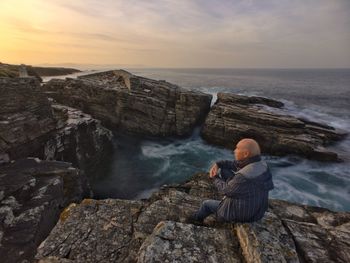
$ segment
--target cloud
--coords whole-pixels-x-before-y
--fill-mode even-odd
[[[93,39],[95,40],[110,41],[114,42],[115,41],[125,41],[127,42],[128,40],[120,38],[117,37],[109,34],[97,33],[93,33],[81,32],[83,33],[77,32],[56,32],[59,34],[64,34],[80,38],[89,40]]]
[[[78,14],[89,16],[92,16],[97,18],[103,16],[104,16],[106,10],[110,10],[114,8],[109,5],[118,2],[118,0],[116,1],[104,0],[105,1],[91,0],[78,0],[74,1],[66,0],[50,0],[50,5],[52,6],[66,9]],[[29,0],[32,1],[41,1],[41,3],[46,2],[46,0]]]
[[[346,0],[293,0],[223,0],[219,1],[205,0],[106,0],[102,1],[94,0],[54,0],[50,1],[38,0],[26,0],[28,16],[18,16],[8,21],[17,31],[37,39],[50,37],[50,41],[57,41],[66,45],[91,45],[91,50],[102,49],[123,60],[130,57],[140,64],[157,62],[158,67],[163,61],[169,65],[173,60],[177,67],[182,63],[185,67],[189,56],[195,61],[220,64],[222,58],[212,61],[219,53],[225,58],[225,66],[231,61],[233,67],[250,60],[252,66],[256,63],[261,63],[288,66],[288,63],[295,65],[297,57],[302,65],[308,60],[323,61],[324,66],[330,63],[350,66],[350,29],[350,1]],[[28,2],[35,3],[35,8],[30,9]],[[150,60],[156,51],[159,57]],[[1,0],[6,2],[11,6],[10,0]]]

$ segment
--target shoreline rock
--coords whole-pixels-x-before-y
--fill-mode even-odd
[[[230,262],[320,262],[350,262],[350,212],[333,212],[326,209],[295,204],[279,200],[270,200],[269,211],[261,221],[250,224],[223,224],[210,217],[205,221],[205,226],[195,226],[186,222],[187,217],[198,209],[201,201],[208,198],[221,199],[206,174],[197,174],[190,180],[182,184],[163,187],[148,199],[138,201],[113,199],[101,200],[86,199],[79,204],[82,198],[91,194],[84,172],[89,173],[109,151],[112,133],[89,115],[79,110],[50,102],[42,93],[36,80],[31,78],[9,79],[0,78],[0,164],[0,180],[0,256],[7,262],[33,259],[37,247],[57,221],[59,212],[65,207],[58,222],[44,242],[39,246],[36,258],[41,262],[128,262],[171,261],[179,259],[186,261],[223,260]],[[181,136],[188,134],[204,115],[211,97],[185,91],[175,85],[162,81],[156,81],[135,76],[125,71],[111,71],[83,77],[77,80],[51,81],[51,88],[44,88],[45,92],[53,97],[62,95],[61,100],[89,110],[90,105],[94,113],[112,125],[124,131],[162,136],[174,134]],[[217,134],[226,140],[231,133],[244,136],[258,134],[251,126],[269,125],[263,136],[275,132],[280,144],[275,151],[282,154],[297,153],[307,157],[312,154],[321,159],[334,160],[335,153],[328,153],[318,148],[345,136],[328,126],[271,112],[265,107],[280,108],[284,105],[271,99],[218,94],[219,99],[207,117],[214,141]],[[29,155],[50,159],[70,161],[81,171],[66,163],[54,161],[42,161],[36,158],[12,161]],[[265,138],[261,143],[265,150],[274,143]],[[109,109],[117,110],[118,115],[109,115]],[[284,152],[287,146],[292,148],[295,152]],[[245,134],[240,133],[242,127],[247,129]],[[156,119],[155,123],[146,122],[152,118]],[[299,142],[302,152],[295,148]],[[235,131],[237,123],[242,126]],[[282,134],[285,129],[290,135]]]
[[[187,216],[196,211],[201,201],[209,197],[219,196],[212,188],[206,174],[198,174],[184,184],[164,187],[147,200],[133,201],[113,199],[101,200],[85,200],[80,204],[72,204],[59,221],[46,240],[39,246],[36,257],[41,263],[56,262],[93,262],[99,261],[108,262],[135,262],[139,263],[157,261],[163,262],[177,260],[181,262],[211,262],[210,259],[225,259],[225,262],[346,262],[350,260],[350,212],[333,212],[326,209],[295,204],[279,200],[270,200],[269,210],[263,219],[257,222],[244,224],[240,223],[234,224],[216,222],[212,216],[206,219],[204,227],[185,223]]]
[[[295,154],[310,159],[325,161],[341,161],[337,153],[329,151],[325,147],[343,139],[348,135],[344,132],[338,131],[332,127],[314,122],[301,119],[288,115],[276,112],[274,109],[284,107],[280,102],[269,99],[257,97],[249,97],[226,93],[218,93],[218,100],[212,108],[207,117],[201,132],[202,137],[208,142],[214,144],[223,146],[230,149],[242,138],[252,138],[257,140],[261,147],[263,153],[280,156],[284,156],[290,154]]]
[[[95,118],[101,120],[103,125],[113,130],[143,135],[160,136],[169,136],[173,135],[182,136],[189,135],[193,130],[195,126],[204,121],[206,115],[210,108],[211,95],[186,90],[176,85],[163,81],[158,81],[136,76],[122,70],[116,70],[82,76],[77,79],[71,79],[61,80],[55,79],[51,80],[43,86],[43,91],[58,102],[81,110],[86,113],[90,114]]]

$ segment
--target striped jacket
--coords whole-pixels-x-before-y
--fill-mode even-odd
[[[215,176],[214,183],[220,192],[225,195],[219,206],[217,213],[218,220],[233,222],[252,222],[261,219],[268,208],[268,194],[274,187],[271,174],[267,165],[264,161],[262,161],[260,156],[255,156],[242,162],[222,161],[217,163],[220,169],[231,168],[233,171],[233,176],[226,180],[227,181]]]

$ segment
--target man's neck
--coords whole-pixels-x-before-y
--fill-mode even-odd
[[[256,156],[249,157],[243,160],[237,161],[236,162],[239,169],[241,169],[245,166],[251,163],[257,162],[261,160],[261,156],[259,155],[254,155]]]

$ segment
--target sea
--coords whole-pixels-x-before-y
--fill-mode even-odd
[[[212,105],[216,100],[218,91],[244,95],[262,96],[282,101],[285,105],[284,111],[287,114],[326,124],[350,133],[350,69],[213,69],[207,68],[195,69],[191,68],[161,69],[152,68],[144,69],[126,69],[136,75],[159,80],[165,80],[187,89],[207,93],[213,96]],[[148,197],[162,186],[186,181],[193,175],[200,172],[207,172],[210,166],[217,160],[233,160],[232,149],[226,149],[208,144],[200,138],[200,127],[197,127],[189,137],[180,139],[174,137],[164,138],[138,137],[116,133],[114,140],[114,153],[101,167],[100,171],[90,180],[96,198],[102,198],[143,199]],[[337,152],[344,161],[340,163],[312,161],[296,156],[279,157],[267,155],[263,155],[263,159],[267,162],[271,170],[275,187],[270,193],[270,198],[280,199],[303,204],[328,208],[337,211],[350,211],[350,134],[346,139],[329,147],[330,150]]]

